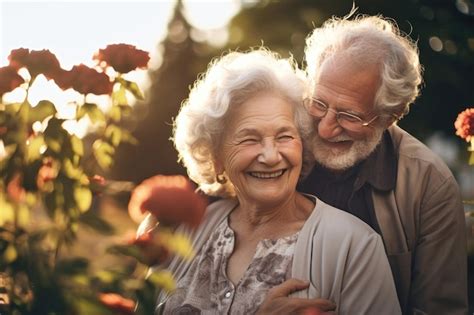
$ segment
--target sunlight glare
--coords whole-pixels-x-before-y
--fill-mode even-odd
[[[216,29],[225,27],[229,21],[240,9],[240,2],[236,0],[209,0],[205,1],[193,0],[183,0],[185,15],[191,25],[202,30]]]
[[[36,0],[24,1],[0,0],[0,67],[8,64],[8,56],[11,50],[22,47],[34,50],[48,49],[57,56],[63,69],[69,70],[74,65],[82,63],[90,67],[95,66],[92,56],[98,50],[114,43],[127,43],[150,52],[150,69],[154,69],[162,62],[158,43],[166,36],[166,32],[176,1],[142,0],[137,2],[127,1],[104,0],[99,2],[91,1],[78,1]],[[229,21],[240,9],[240,2],[236,0],[183,0],[184,13],[190,24],[201,31],[209,43],[215,45],[224,45],[229,38],[225,27]],[[63,124],[65,129],[81,138],[98,126],[92,126],[87,117],[79,121],[69,120],[74,117],[76,106],[74,102],[82,104],[84,100],[80,94],[71,90],[63,91],[53,82],[40,75],[36,79],[28,95],[29,102],[34,106],[40,101],[45,99],[54,102],[59,118],[70,119]],[[137,71],[126,74],[125,79],[136,82],[145,94],[150,85],[148,71]],[[18,88],[4,95],[3,100],[7,103],[23,101],[26,95],[24,88]],[[88,95],[87,101],[94,102],[105,111],[110,106],[107,96]],[[44,128],[37,125],[36,129]]]

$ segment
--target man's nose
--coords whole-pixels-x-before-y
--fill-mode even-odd
[[[276,164],[281,161],[282,157],[279,150],[277,145],[274,140],[265,139],[262,144],[261,151],[257,159],[259,161],[258,162],[267,164],[272,165]]]
[[[324,117],[319,120],[319,123],[317,123],[317,130],[320,137],[324,139],[330,139],[334,137],[339,135],[342,131],[342,128],[337,121],[337,114],[332,111],[329,110]]]

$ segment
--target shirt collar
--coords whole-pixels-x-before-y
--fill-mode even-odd
[[[366,160],[361,163],[361,166],[359,176],[355,183],[355,189],[358,190],[367,182],[377,190],[388,191],[394,189],[396,184],[397,166],[398,162],[397,158],[391,137],[388,131],[385,131],[379,144]]]

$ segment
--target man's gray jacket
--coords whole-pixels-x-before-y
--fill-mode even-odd
[[[397,126],[391,126],[388,130],[392,139],[398,162],[396,183],[394,189],[387,191],[372,190],[373,205],[394,277],[401,306],[405,314],[467,314],[467,278],[466,235],[464,211],[458,186],[452,174],[443,161],[419,141]]]

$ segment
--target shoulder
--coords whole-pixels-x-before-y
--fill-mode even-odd
[[[391,126],[388,130],[392,139],[395,150],[398,155],[398,175],[410,172],[413,178],[422,178],[429,176],[431,181],[432,180],[438,181],[438,183],[443,182],[454,177],[442,159],[438,156],[420,141],[399,127],[397,126]]]
[[[315,227],[312,232],[313,239],[318,239],[318,242],[324,243],[324,242],[356,244],[365,241],[378,239],[380,236],[367,224],[355,216],[325,203],[322,200],[318,199],[313,214],[310,218],[308,223]]]
[[[208,205],[207,209],[206,209],[204,221],[207,221],[221,218],[227,216],[228,213],[237,206],[238,202],[236,199],[228,198],[224,199],[222,199],[215,201]]]

